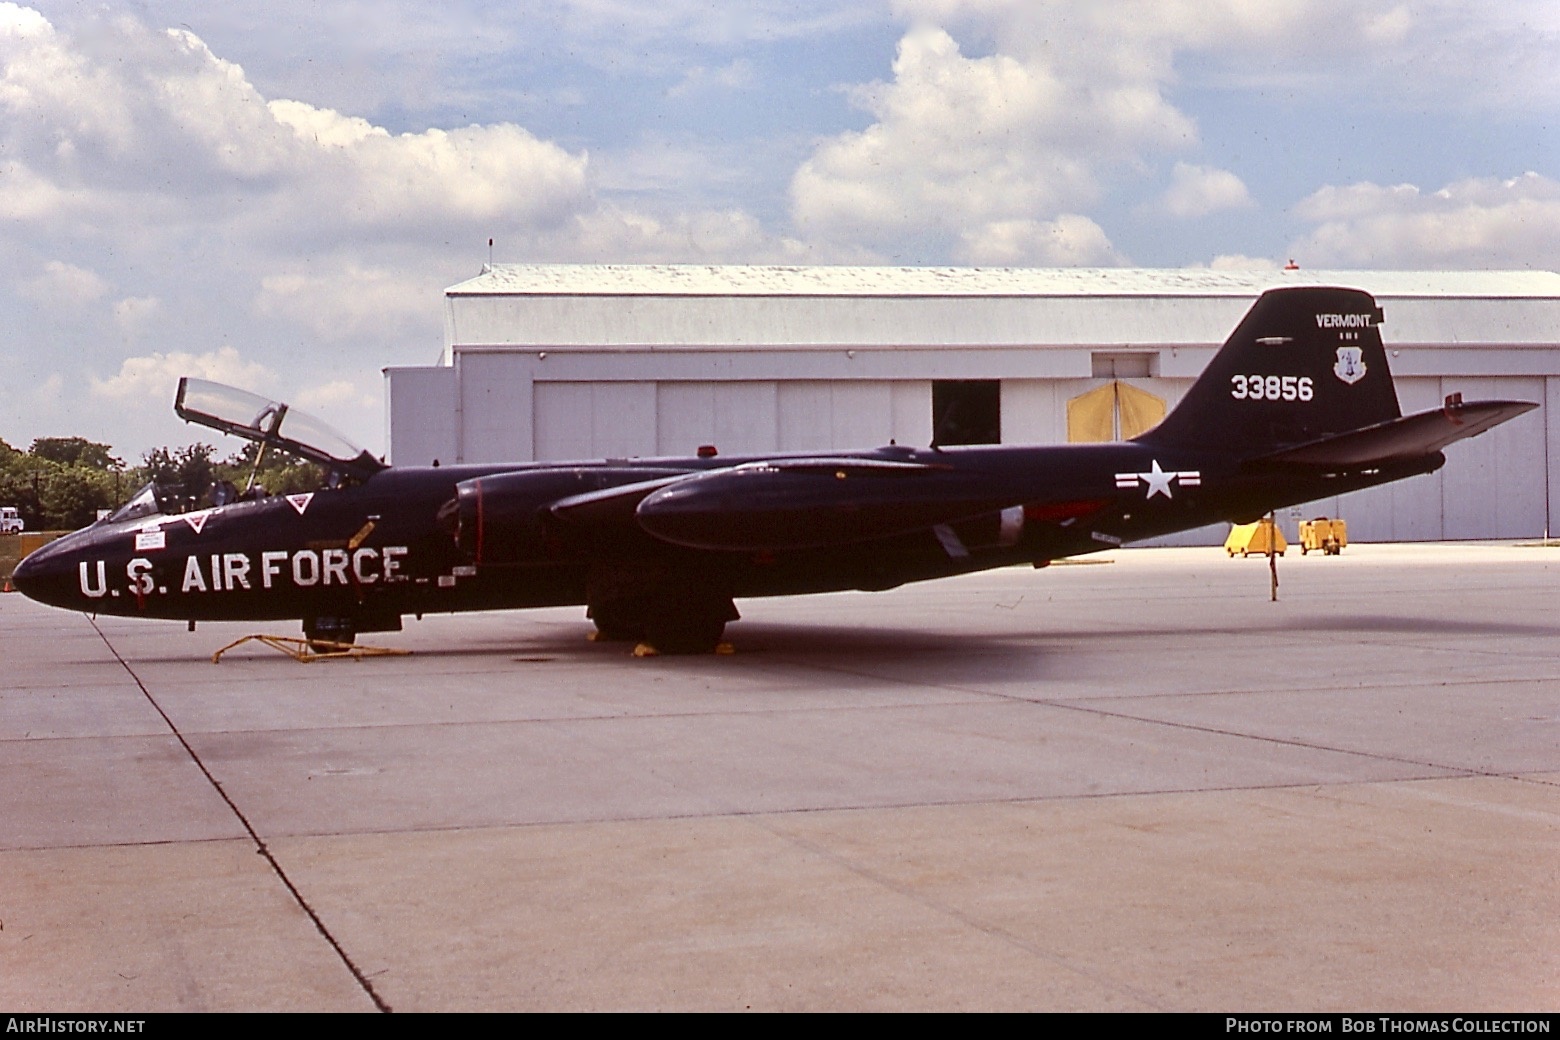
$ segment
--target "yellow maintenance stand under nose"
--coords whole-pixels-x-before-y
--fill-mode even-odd
[[[1252,555],[1267,555],[1270,549],[1277,555],[1284,555],[1288,543],[1272,519],[1264,518],[1255,523],[1233,526],[1224,546],[1231,558],[1238,553],[1244,557]]]

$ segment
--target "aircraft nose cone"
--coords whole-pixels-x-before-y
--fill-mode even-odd
[[[77,591],[74,569],[76,560],[64,538],[37,549],[18,563],[12,573],[11,581],[14,588],[31,599],[57,606],[74,606],[73,600]]]
[[[35,551],[17,564],[11,575],[11,585],[17,591],[34,599],[38,598],[35,593],[44,567],[34,560],[39,551]]]

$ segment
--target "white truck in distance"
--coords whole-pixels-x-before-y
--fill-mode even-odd
[[[20,534],[24,528],[24,523],[16,507],[0,507],[0,534]]]

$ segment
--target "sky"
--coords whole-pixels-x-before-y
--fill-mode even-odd
[[[649,0],[249,2],[0,0],[0,438],[23,449],[36,437],[79,435],[110,444],[132,465],[151,447],[221,439],[177,421],[171,407],[178,376],[191,374],[244,387],[311,411],[377,453],[384,450],[383,367],[436,364],[443,342],[443,290],[495,262],[835,264],[1263,268],[1560,270],[1560,5],[1550,0],[1112,0]]]

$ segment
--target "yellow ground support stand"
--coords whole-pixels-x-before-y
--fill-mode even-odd
[[[1287,543],[1282,533],[1270,518],[1264,518],[1255,523],[1233,526],[1224,547],[1231,558],[1238,553],[1244,558],[1253,555],[1267,555],[1271,544],[1273,553],[1283,556],[1287,548]]]
[[[1330,519],[1322,517],[1310,521],[1302,522],[1299,526],[1303,556],[1313,550],[1320,550],[1326,555],[1338,555],[1348,543],[1346,523],[1341,519]]]
[[[217,664],[226,652],[250,641],[258,641],[302,663],[311,663],[318,660],[346,658],[357,659],[374,656],[404,656],[412,653],[409,649],[363,646],[317,639],[313,640],[261,634],[244,636],[212,654],[212,663]]]

